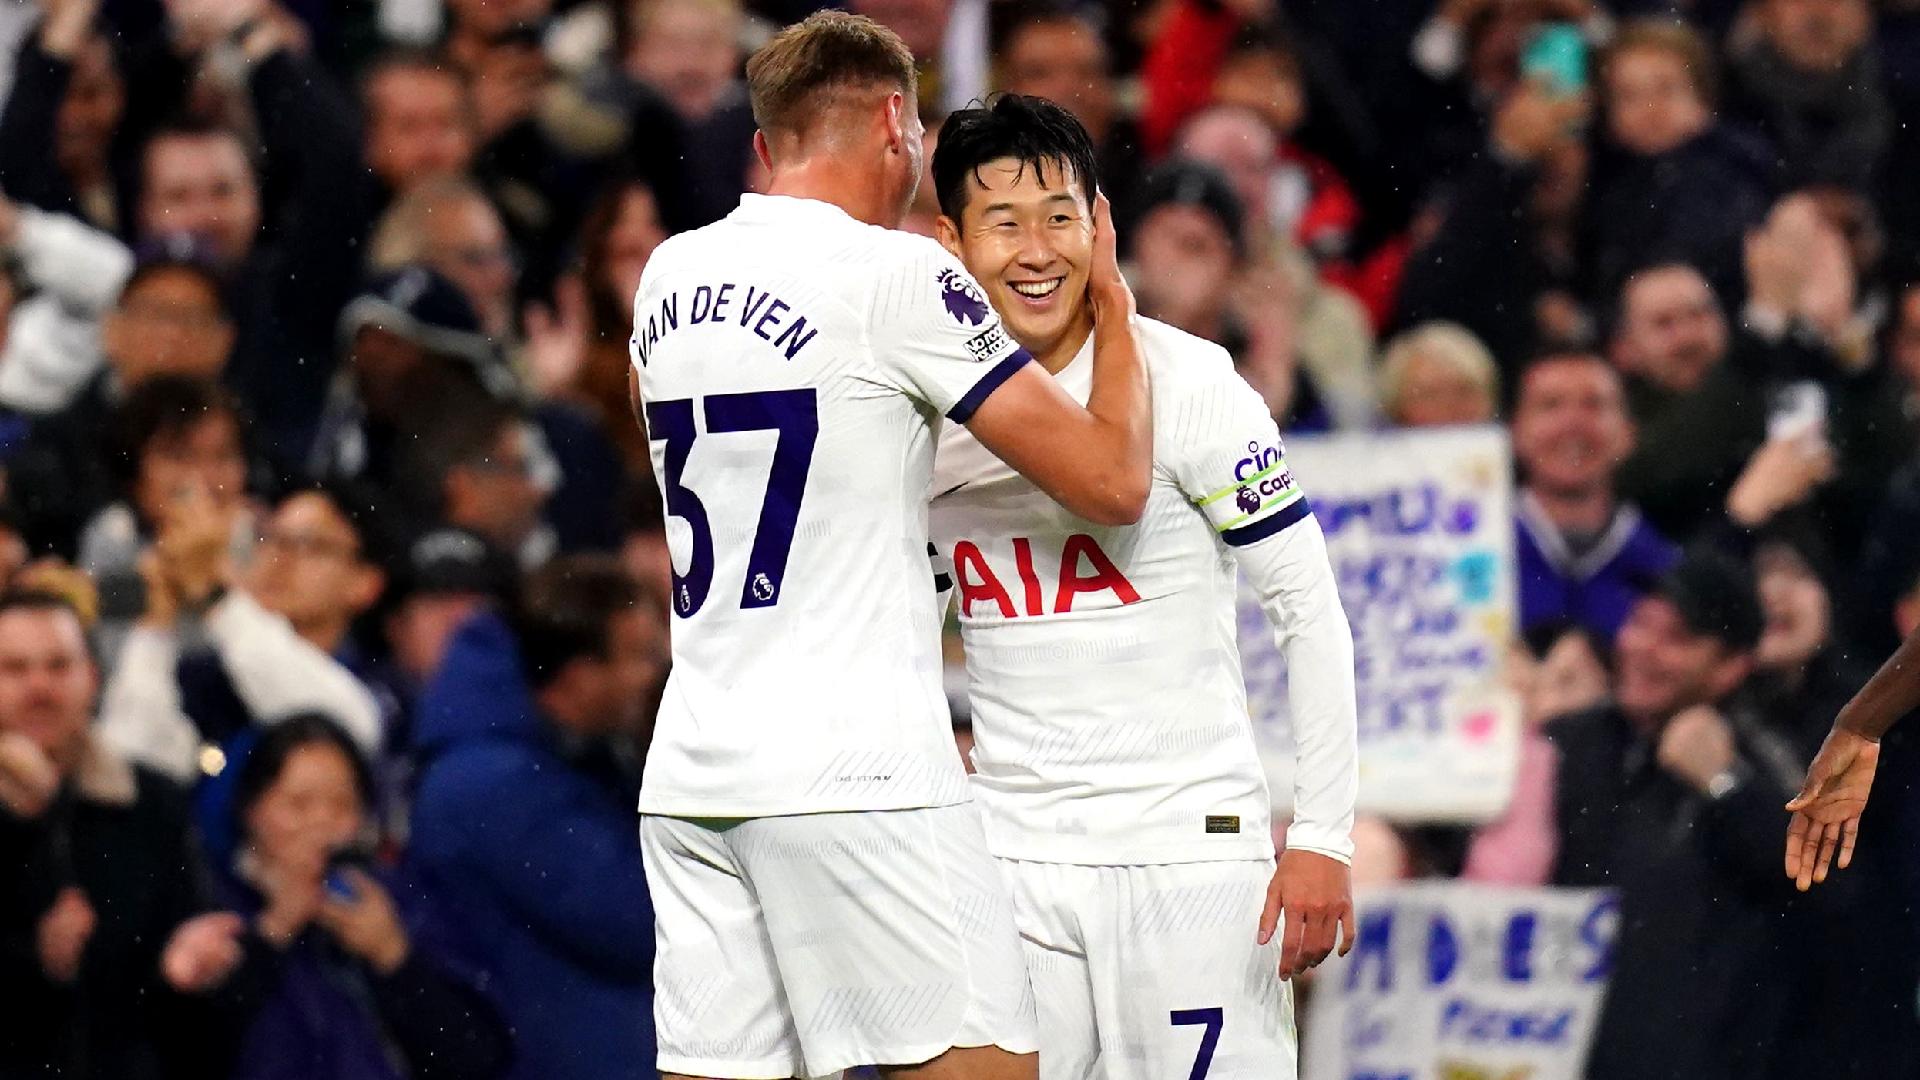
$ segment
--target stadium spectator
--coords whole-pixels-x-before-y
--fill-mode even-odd
[[[1613,290],[1651,256],[1697,264],[1722,296],[1738,295],[1741,284],[1741,243],[1745,232],[1766,217],[1773,180],[1771,165],[1758,144],[1720,123],[1714,114],[1712,58],[1706,42],[1682,23],[1653,21],[1632,23],[1621,30],[1600,64],[1598,84],[1605,119],[1606,145],[1594,163],[1588,218],[1594,279],[1602,292]]]
[[[1734,44],[1728,67],[1728,116],[1765,136],[1790,183],[1829,182],[1866,190],[1874,183],[1896,127],[1872,42],[1874,14],[1869,0],[1763,0],[1755,5],[1751,39]]]
[[[73,329],[92,340],[95,357],[104,352],[104,368],[96,361],[79,369],[86,377],[62,409],[37,420],[6,462],[35,548],[67,553],[87,516],[112,499],[113,484],[100,449],[100,432],[109,426],[114,411],[134,389],[161,375],[213,382],[223,373],[236,338],[217,275],[204,259],[204,247],[181,238],[144,252],[96,331]],[[62,357],[62,365],[80,361],[82,354]]]
[[[1376,398],[1371,375],[1373,344],[1367,312],[1347,290],[1324,282],[1315,275],[1343,263],[1358,209],[1344,183],[1317,159],[1304,158],[1293,146],[1282,147],[1262,114],[1243,106],[1220,105],[1197,112],[1182,128],[1174,149],[1181,157],[1217,167],[1231,183],[1243,209],[1243,237],[1250,267],[1242,274],[1250,288],[1270,295],[1248,298],[1247,305],[1291,303],[1298,361],[1324,396],[1324,404],[1339,427],[1359,428],[1373,422]]]
[[[705,224],[725,216],[736,206],[750,158],[754,125],[741,74],[741,40],[745,22],[737,0],[640,0],[630,3],[629,40],[623,56],[626,76],[660,93],[670,105],[681,127],[687,190],[693,204],[687,207],[688,225]],[[635,142],[634,153],[659,154],[659,147]]]
[[[364,151],[365,163],[385,192],[382,201],[404,195],[425,180],[465,173],[476,155],[476,136],[471,95],[465,77],[435,53],[401,50],[378,57],[361,77],[361,103],[366,117]]]
[[[1679,552],[1647,523],[1634,506],[1619,499],[1613,476],[1632,448],[1634,435],[1618,373],[1600,356],[1581,352],[1543,355],[1523,372],[1511,423],[1514,455],[1524,478],[1517,500],[1516,571],[1519,581],[1520,622],[1523,633],[1552,623],[1571,622],[1600,642],[1611,642],[1645,587],[1671,566]]]
[[[1298,306],[1294,279],[1264,263],[1249,263],[1244,222],[1245,211],[1228,178],[1210,165],[1173,158],[1159,167],[1141,184],[1136,221],[1120,235],[1131,251],[1131,277],[1141,312],[1227,348],[1243,377],[1261,394],[1284,427],[1327,427],[1331,419],[1313,376],[1295,361]]]
[[[0,868],[0,991],[8,1002],[9,1021],[0,1027],[0,1070],[9,1075],[48,1075],[94,1080],[152,1080],[171,1075],[210,1075],[203,1053],[218,1042],[188,1004],[161,983],[161,947],[175,927],[204,908],[206,881],[191,839],[185,795],[158,774],[127,763],[89,732],[100,679],[78,613],[68,601],[50,594],[13,591],[0,596]]]
[[[467,530],[527,568],[539,567],[555,553],[559,541],[542,514],[558,480],[552,456],[527,414],[507,403],[482,403],[470,408],[431,419],[402,454],[401,489],[426,522]]]
[[[1097,162],[1100,188],[1107,194],[1120,220],[1128,219],[1133,210],[1133,195],[1148,168],[1138,125],[1122,108],[1114,77],[1112,57],[1098,26],[1068,5],[1027,4],[1010,16],[1011,24],[1004,28],[996,58],[997,87],[1007,92],[1042,97],[1064,106],[1085,126],[1098,152]]]
[[[179,513],[196,513],[204,504],[230,526],[229,541],[237,558],[253,544],[256,509],[251,496],[257,467],[248,452],[246,421],[233,399],[213,383],[176,376],[157,376],[133,391],[113,414],[106,431],[107,465],[118,498],[93,514],[79,534],[75,563],[100,585],[103,615],[97,633],[101,656],[110,669],[126,631],[145,612],[146,592],[139,566],[143,552],[166,523]]]
[[[1555,817],[1555,777],[1558,755],[1544,729],[1549,720],[1605,704],[1611,691],[1605,649],[1590,632],[1566,620],[1538,625],[1522,636],[1526,646],[1509,659],[1521,700],[1523,730],[1512,798],[1501,817],[1473,831],[1461,866],[1462,879],[1498,884],[1532,886],[1547,884],[1557,857],[1557,823]]]
[[[1414,327],[1386,344],[1379,376],[1382,412],[1393,425],[1405,427],[1484,423],[1495,419],[1500,391],[1497,367],[1484,345],[1462,327],[1445,323],[1430,323]]]
[[[630,476],[650,476],[650,454],[644,430],[637,424],[630,399],[628,382],[632,305],[646,261],[667,235],[653,190],[636,179],[613,187],[588,215],[581,238],[581,276],[559,281],[553,307],[531,305],[526,317],[528,374],[537,397],[577,403],[597,422],[600,432],[620,451]]]
[[[478,536],[463,530],[447,528],[424,533],[409,545],[405,564],[398,573],[395,590],[398,595],[384,623],[394,662],[409,689],[408,704],[437,673],[455,630],[484,608],[501,604],[512,596],[518,577],[517,567]]]
[[[74,216],[106,231],[120,231],[126,224],[131,204],[128,192],[137,146],[121,122],[128,106],[127,91],[110,40],[95,27],[100,0],[59,0],[43,5],[46,14],[33,33],[26,35],[14,60],[14,79],[0,118],[0,185],[12,199],[52,212]]]
[[[357,478],[385,488],[394,484],[398,449],[419,431],[429,402],[446,402],[453,393],[463,395],[459,400],[506,397],[515,393],[515,383],[497,347],[485,336],[469,302],[456,286],[430,269],[415,264],[376,276],[342,313],[340,331],[346,359],[332,385],[318,437],[307,460],[310,474],[330,478]]]
[[[190,785],[204,768],[203,746],[230,747],[237,736],[299,713],[328,715],[371,756],[381,750],[384,718],[379,701],[334,654],[345,652],[344,631],[355,610],[371,604],[380,586],[378,572],[358,563],[360,541],[334,502],[314,492],[296,493],[265,519],[249,568],[240,570],[233,553],[239,506],[218,503],[201,488],[190,487],[167,506],[150,554],[142,562],[145,610],[126,638],[104,696],[100,727],[102,738],[127,757]],[[198,633],[183,633],[183,617],[193,619]],[[311,639],[339,635],[330,647]]]
[[[1591,337],[1582,226],[1589,155],[1579,127],[1590,109],[1585,97],[1556,95],[1531,82],[1514,89],[1494,113],[1486,150],[1442,188],[1431,208],[1427,237],[1412,249],[1399,290],[1397,319],[1406,325],[1436,319],[1458,322],[1485,341],[1502,366],[1503,384],[1516,387],[1519,363],[1541,349],[1578,343]]]
[[[1561,752],[1556,794],[1559,837],[1554,883],[1620,889],[1621,934],[1586,1073],[1593,1080],[1658,1076],[1724,1078],[1763,1074],[1777,1046],[1790,985],[1775,976],[1786,950],[1776,913],[1792,890],[1779,869],[1779,808],[1795,789],[1801,766],[1791,747],[1759,721],[1738,694],[1747,688],[1764,620],[1748,568],[1712,552],[1691,552],[1635,607],[1616,641],[1614,698],[1604,706],[1551,721],[1547,731]]]
[[[30,294],[9,309],[0,323],[0,406],[26,414],[45,415],[70,405],[97,370],[101,359],[100,322],[119,294],[133,267],[133,258],[116,239],[69,216],[50,213],[0,197],[0,251],[18,268],[18,284]]]
[[[530,579],[516,620],[482,611],[456,632],[438,674],[422,697],[416,735],[422,767],[413,820],[412,848],[430,888],[449,901],[449,913],[480,950],[479,960],[519,1042],[515,1077],[631,1078],[652,1072],[652,914],[634,824],[637,779],[613,748],[617,739],[645,740],[650,719],[641,709],[665,674],[664,603],[642,594],[615,563],[565,558]]]
[[[504,349],[514,345],[514,301],[517,275],[515,255],[500,216],[484,193],[470,181],[458,176],[445,176],[420,183],[391,206],[375,228],[368,257],[369,268],[377,272],[395,271],[410,265],[424,265],[458,287],[479,320],[481,330]]]
[[[359,853],[367,841],[374,780],[353,741],[323,716],[294,716],[258,738],[238,764],[229,809],[240,844],[218,883],[223,910],[185,923],[170,939],[161,964],[171,985],[179,991],[219,997],[235,1043],[231,1077],[329,1076],[367,1080],[432,1080],[446,1076],[482,1080],[504,1075],[511,1053],[511,1034],[472,976],[463,972],[457,946],[436,920],[433,903],[409,877],[377,869]]]

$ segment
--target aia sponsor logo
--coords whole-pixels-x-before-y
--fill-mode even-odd
[[[1076,533],[1066,538],[1061,548],[1051,606],[1043,592],[1043,584],[1035,566],[1033,539],[1019,536],[1011,540],[1015,575],[1021,588],[1021,604],[1016,605],[1015,597],[974,541],[957,540],[952,555],[954,583],[959,592],[962,617],[971,617],[975,603],[988,605],[1004,619],[1072,613],[1077,596],[1095,596],[1097,607],[1124,606],[1140,600],[1137,590],[1091,536]]]

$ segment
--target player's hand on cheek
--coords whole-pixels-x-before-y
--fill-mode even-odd
[[[1112,218],[1110,203],[1103,192],[1095,196],[1093,257],[1089,283],[1089,295],[1094,307],[1095,318],[1112,317],[1124,322],[1133,318],[1138,311],[1131,289],[1120,271],[1117,250],[1117,237]]]
[[[1256,940],[1263,945],[1271,941],[1278,925],[1284,926],[1279,973],[1282,979],[1290,979],[1320,964],[1338,946],[1341,957],[1350,951],[1355,933],[1349,867],[1333,858],[1307,851],[1284,851],[1269,886]]]

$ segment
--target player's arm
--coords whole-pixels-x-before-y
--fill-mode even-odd
[[[1916,630],[1841,710],[1827,739],[1810,765],[1802,790],[1786,807],[1791,812],[1785,856],[1786,873],[1802,891],[1826,879],[1837,852],[1841,869],[1850,865],[1860,822],[1877,767],[1881,738],[1899,718],[1920,706],[1920,630]]]
[[[1095,318],[1092,388],[1084,409],[1042,369],[1028,363],[977,406],[966,425],[979,442],[1076,515],[1104,525],[1133,524],[1143,514],[1151,482],[1152,432],[1149,386],[1143,351],[1134,323],[1135,301],[1118,268],[1115,233],[1105,195],[1096,198],[1094,264],[1088,294]]]
[[[1339,944],[1342,955],[1351,948],[1354,932],[1349,870],[1357,783],[1357,721],[1352,640],[1321,530],[1285,461],[1278,431],[1259,396],[1224,364],[1202,393],[1214,399],[1209,407],[1184,411],[1208,421],[1206,430],[1174,433],[1175,471],[1183,488],[1217,531],[1260,601],[1288,664],[1291,716],[1297,751],[1293,819],[1259,927],[1259,941],[1269,941],[1283,913],[1285,926],[1280,971],[1287,978],[1317,965]]]

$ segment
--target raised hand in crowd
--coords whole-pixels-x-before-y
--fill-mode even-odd
[[[1248,341],[1238,365],[1241,376],[1261,394],[1273,416],[1280,417],[1288,415],[1296,385],[1298,288],[1284,268],[1269,263],[1247,268],[1232,282],[1229,306],[1247,333]]]
[[[555,282],[553,306],[534,301],[525,306],[522,317],[525,340],[525,360],[531,389],[537,398],[547,399],[565,396],[575,389],[587,356],[592,325],[585,283],[576,275],[566,275]]]
[[[71,885],[62,889],[51,906],[40,918],[36,932],[36,945],[42,969],[49,980],[60,985],[71,984],[77,978],[85,949],[93,934],[98,921],[94,908],[80,889]]]
[[[1716,777],[1724,773],[1736,762],[1736,750],[1732,730],[1725,718],[1712,705],[1700,705],[1688,709],[1674,716],[1661,732],[1655,758],[1663,769],[1695,790],[1706,791]]]
[[[360,870],[349,867],[341,871],[342,890],[332,887],[325,891],[316,916],[317,922],[349,952],[363,960],[376,972],[383,975],[392,974],[406,961],[410,948],[410,943],[391,895],[374,878]]]
[[[1727,515],[1737,524],[1750,529],[1763,525],[1785,510],[1803,502],[1821,485],[1833,479],[1837,473],[1837,456],[1821,431],[1810,431],[1788,438],[1770,439],[1755,452],[1729,491],[1726,504]]]
[[[60,775],[54,763],[35,741],[20,732],[0,731],[0,805],[16,818],[33,819],[43,814],[52,803],[60,787]]]
[[[212,603],[233,580],[232,549],[234,531],[243,507],[233,502],[216,499],[203,483],[195,479],[183,485],[164,505],[153,550],[173,601],[187,610],[200,610]]]
[[[1570,95],[1554,93],[1550,88],[1534,82],[1522,82],[1500,106],[1493,119],[1492,138],[1495,149],[1509,160],[1524,164],[1537,163],[1558,147],[1576,138],[1591,113],[1591,99],[1587,94]]]
[[[195,994],[204,993],[219,986],[239,967],[245,956],[240,940],[246,929],[245,920],[236,913],[220,911],[200,915],[181,924],[171,936],[161,959],[162,976],[171,987],[182,993]]]
[[[94,20],[100,9],[100,0],[39,0],[43,16],[39,30],[39,42],[42,49],[50,56],[61,59],[70,59],[78,53],[92,31]]]

